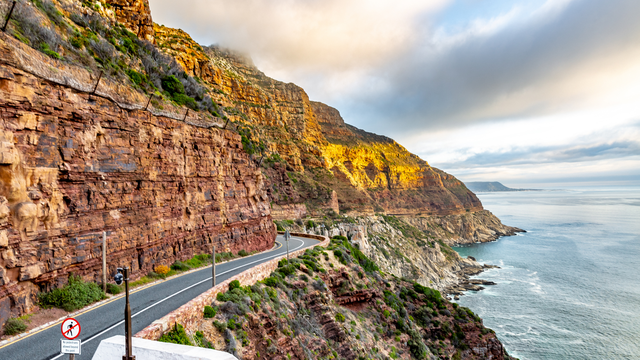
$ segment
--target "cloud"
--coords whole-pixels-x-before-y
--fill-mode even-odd
[[[207,45],[213,42],[249,53],[262,63],[272,67],[328,74],[370,66],[378,66],[391,58],[394,54],[407,48],[415,41],[413,18],[420,14],[432,12],[442,7],[446,0],[425,1],[411,1],[395,3],[385,0],[278,0],[189,0],[178,2],[167,0],[150,0],[154,21],[166,22],[170,26],[186,26],[193,37]]]
[[[530,15],[513,11],[485,21],[477,21],[461,32],[448,34],[443,30],[413,47],[397,61],[389,65],[385,91],[361,93],[359,105],[349,107],[348,115],[365,112],[376,122],[372,126],[381,129],[391,129],[386,123],[393,117],[395,130],[399,122],[408,131],[448,128],[486,121],[537,116],[589,106],[610,92],[631,86],[636,95],[640,94],[637,84],[640,79],[640,23],[633,14],[640,14],[640,2],[619,0],[607,1],[581,1],[575,0],[560,8],[547,6]]]

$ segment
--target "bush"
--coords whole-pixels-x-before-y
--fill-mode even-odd
[[[172,98],[177,94],[184,94],[185,90],[184,86],[177,77],[173,75],[169,75],[162,78],[161,83],[163,89],[169,93]]]
[[[122,292],[123,291],[122,287],[119,286],[114,284],[108,283],[106,287],[108,293],[113,294],[118,294]]]
[[[286,276],[294,274],[296,271],[296,269],[294,265],[287,265],[277,269],[277,272],[281,273],[284,276]]]
[[[340,313],[337,313],[335,316],[336,321],[341,322],[345,322],[345,320],[346,320],[344,315]]]
[[[281,281],[277,278],[273,277],[271,277],[264,279],[263,282],[266,285],[270,287],[277,287],[280,282]]]
[[[239,256],[244,257],[249,255],[246,250],[243,249],[239,251],[238,254]]]
[[[182,325],[176,323],[173,329],[167,333],[162,335],[158,341],[164,342],[178,344],[193,346],[187,335]]]
[[[178,271],[186,271],[191,269],[188,265],[180,261],[176,261],[171,265],[171,269]]]
[[[211,318],[215,317],[217,312],[216,309],[208,305],[206,306],[205,306],[203,314],[204,316],[204,318]]]
[[[241,288],[240,282],[237,280],[233,280],[233,281],[229,283],[229,291],[231,291],[238,288]]]
[[[224,333],[224,332],[227,328],[227,324],[223,322],[215,321],[213,321],[213,324],[219,332]]]
[[[156,273],[160,275],[166,275],[168,272],[169,274],[170,269],[168,266],[164,265],[159,265],[154,268],[155,273]]]
[[[85,282],[78,276],[70,275],[68,284],[61,288],[55,289],[48,293],[42,293],[38,295],[40,305],[45,308],[55,307],[64,309],[69,312],[80,309],[90,304],[103,299],[107,297],[96,283],[89,283]]]
[[[16,318],[9,318],[6,322],[4,326],[4,334],[9,336],[18,334],[24,332],[27,328],[27,326],[22,319]]]

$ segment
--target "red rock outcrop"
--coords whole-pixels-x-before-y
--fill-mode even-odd
[[[213,127],[195,126],[142,111],[121,109],[112,101],[51,83],[5,64],[0,65],[0,324],[8,317],[29,311],[33,304],[35,292],[63,283],[71,272],[80,275],[86,279],[100,281],[102,232],[107,231],[108,270],[113,274],[117,266],[131,266],[135,277],[152,270],[154,266],[188,258],[199,252],[209,252],[214,243],[219,251],[264,250],[274,245],[275,233],[261,171],[243,150],[239,134]]]
[[[153,43],[155,38],[153,23],[148,0],[106,0],[106,3],[114,7],[116,20],[123,25],[129,30],[135,34],[141,39],[147,40]]]

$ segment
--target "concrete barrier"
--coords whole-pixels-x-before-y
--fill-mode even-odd
[[[179,308],[160,319],[155,321],[150,325],[136,334],[134,337],[151,340],[158,340],[164,333],[168,332],[175,323],[181,324],[187,329],[198,322],[203,315],[203,310],[206,305],[211,305],[218,293],[223,293],[227,291],[230,282],[237,280],[244,286],[251,285],[266,278],[276,269],[280,260],[286,258],[286,254],[255,266],[218,284]],[[292,236],[304,237],[322,241],[317,245],[325,247],[329,245],[330,241],[328,237],[297,233],[291,233]],[[307,249],[301,249],[290,253],[290,257],[296,257],[303,253]]]
[[[205,348],[154,341],[137,338],[132,338],[132,355],[136,357],[136,360],[232,360],[239,360],[229,353]],[[121,359],[125,351],[125,337],[121,335],[117,335],[102,341],[91,360],[106,360]]]

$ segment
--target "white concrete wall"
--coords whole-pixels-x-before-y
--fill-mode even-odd
[[[132,340],[133,348],[132,355],[136,356],[136,360],[239,360],[231,354],[225,352],[191,346],[181,345],[148,340],[134,337]],[[106,360],[121,359],[125,352],[125,336],[119,335],[101,341],[101,342],[92,359],[93,360]]]

